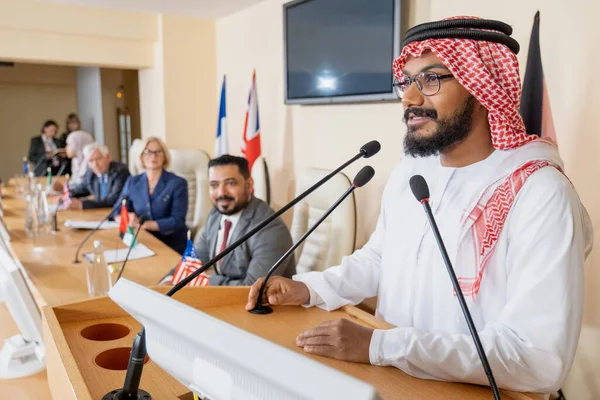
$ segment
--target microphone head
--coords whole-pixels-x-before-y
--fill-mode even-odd
[[[374,169],[370,166],[365,166],[358,172],[354,179],[353,184],[356,188],[362,187],[363,186],[367,184],[373,177],[375,173]]]
[[[415,175],[410,178],[409,183],[412,191],[415,197],[419,202],[423,202],[425,200],[429,199],[429,189],[427,183],[424,178],[420,175]]]
[[[367,143],[360,148],[360,152],[362,153],[364,158],[369,158],[379,152],[381,148],[381,146],[379,142],[375,140],[374,140]]]

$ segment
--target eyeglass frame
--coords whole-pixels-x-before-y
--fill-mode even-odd
[[[439,74],[435,72],[427,71],[423,71],[413,76],[403,75],[404,77],[408,78],[409,82],[406,90],[411,87],[413,83],[415,83],[420,93],[424,96],[433,96],[440,92],[441,86],[441,81],[447,79],[454,78],[454,75],[450,73],[448,74]],[[434,93],[428,94],[423,93],[422,86],[421,88],[419,82],[417,79],[418,76],[423,76],[424,78],[426,74],[432,76],[436,76],[438,87]],[[393,83],[392,85],[395,93],[401,101],[402,97],[398,92],[402,89],[399,89],[400,85],[401,85],[397,77],[394,77]],[[403,90],[402,93],[406,93]]]
[[[142,154],[146,157],[150,157],[153,155],[157,156],[162,155],[164,156],[165,151],[161,149],[155,151],[147,149],[142,150]]]

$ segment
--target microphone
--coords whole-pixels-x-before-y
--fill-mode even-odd
[[[35,172],[40,165],[45,161],[49,161],[52,159],[49,159],[44,156],[37,162],[36,163],[33,168],[33,172],[35,175]]]
[[[443,241],[432,212],[429,202],[429,188],[424,178],[420,175],[415,175],[410,178],[409,184],[415,197],[423,206],[431,227],[446,267],[463,313],[483,367],[486,374],[495,399],[499,400],[501,399],[498,387],[496,383],[490,366],[481,342],[457,279]]]
[[[103,396],[103,400],[143,399],[152,400],[149,393],[139,388],[140,381],[143,370],[143,366],[147,353],[145,339],[145,331],[143,326],[141,330],[136,336],[133,343],[123,388],[112,391]],[[137,240],[138,235],[144,222],[148,219],[143,216],[139,218],[139,224],[131,243],[127,254],[117,277],[115,284],[121,277],[124,271],[132,249]]]
[[[149,393],[139,388],[144,363],[147,353],[145,339],[145,330],[143,326],[141,330],[136,336],[133,343],[123,388],[111,391],[103,396],[101,400],[123,400],[130,399],[134,400],[138,399],[151,400],[152,398]]]
[[[240,245],[258,232],[275,219],[281,215],[322,185],[329,180],[343,169],[355,161],[361,158],[369,158],[376,154],[381,148],[379,141],[371,141],[361,147],[358,154],[353,157],[331,173],[326,176],[298,196],[289,203],[257,225],[243,236],[233,243],[228,246],[224,251],[215,256],[215,257],[171,288],[165,295],[171,296],[184,287],[191,281],[216,263]]]
[[[56,175],[54,176],[58,177],[61,176],[62,173],[66,167],[67,163],[66,162],[64,159],[61,159],[60,162],[61,165]]]
[[[267,273],[261,286],[255,307],[248,312],[255,314],[269,314],[274,310],[270,307],[262,304],[262,300],[267,281],[274,272],[296,249],[345,199],[357,188],[361,187],[368,183],[373,177],[375,173],[374,169],[370,166],[364,166],[355,177],[353,183],[336,202],[323,213],[323,214],[313,225],[270,269]]]
[[[122,274],[125,269],[125,266],[129,258],[131,251],[135,244],[137,240],[138,235],[144,222],[148,219],[144,216],[143,216],[139,218],[139,224],[134,236],[132,240],[127,253],[124,261],[119,272],[116,280],[115,283],[116,284],[120,278]]]
[[[80,252],[83,246],[95,232],[97,232],[105,222],[112,218],[116,210],[120,210],[119,209],[118,207],[113,207],[113,208],[109,214],[85,237],[78,247],[75,256],[75,260],[72,262],[76,264],[80,262],[78,258]],[[126,196],[123,198],[125,199],[128,197]]]

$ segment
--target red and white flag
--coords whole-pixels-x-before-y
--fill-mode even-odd
[[[259,123],[259,117],[257,91],[256,84],[256,73],[254,70],[252,80],[252,85],[250,91],[248,103],[248,108],[246,114],[242,145],[241,148],[242,153],[248,161],[250,172],[252,171],[253,164],[261,154],[260,128]]]
[[[174,286],[182,280],[186,278],[197,270],[202,267],[202,263],[196,253],[192,242],[189,237],[186,249],[178,266],[177,266],[171,282]],[[209,279],[206,274],[202,273],[187,284],[187,286],[209,286]]]

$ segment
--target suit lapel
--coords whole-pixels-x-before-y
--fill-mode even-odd
[[[167,172],[163,171],[152,194],[151,198],[159,198],[161,193],[164,189],[166,186],[166,182],[167,178],[166,176]],[[148,184],[147,181],[146,179],[146,184]]]
[[[207,232],[210,260],[216,255],[216,247],[217,237],[219,229],[221,217],[221,214],[217,212],[213,222],[205,228]]]
[[[256,203],[253,196],[248,205],[243,211],[238,222],[235,227],[234,231],[230,233],[230,237],[229,244],[233,243],[248,232],[248,228],[254,217],[255,212],[256,208]],[[234,251],[225,256],[222,260],[222,265],[227,266],[230,262],[232,257],[234,257]]]

